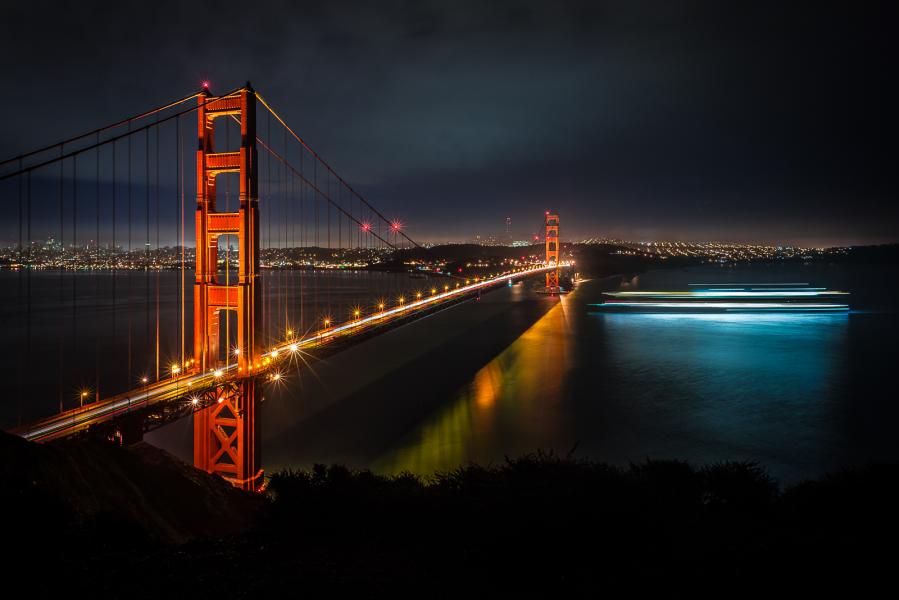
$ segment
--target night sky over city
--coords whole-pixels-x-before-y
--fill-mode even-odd
[[[511,216],[513,237],[526,237],[538,229],[545,208],[563,214],[563,237],[572,240],[602,236],[629,239],[713,240],[818,245],[871,244],[897,241],[895,109],[890,91],[896,53],[895,8],[888,3],[678,2],[284,2],[238,4],[159,2],[134,6],[86,1],[67,5],[40,1],[5,6],[0,38],[5,86],[0,154],[4,157],[90,129],[197,89],[205,79],[221,94],[249,80],[335,168],[387,213],[402,219],[412,236],[423,241],[462,241],[502,231]]]

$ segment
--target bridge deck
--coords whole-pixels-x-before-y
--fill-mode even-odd
[[[211,403],[209,392],[248,376],[239,372],[237,364],[229,364],[211,372],[191,373],[157,382],[65,412],[47,418],[12,431],[28,440],[45,441],[72,436],[131,415],[144,417],[143,429],[148,430],[203,408]],[[259,368],[254,370],[252,377],[259,377],[274,372],[280,364],[295,357],[297,352],[330,346],[337,341],[365,337],[387,327],[395,326],[440,307],[468,298],[480,291],[499,285],[511,279],[520,279],[556,268],[541,265],[518,271],[504,273],[496,277],[436,294],[345,323],[324,329],[302,338],[287,341],[260,356]]]

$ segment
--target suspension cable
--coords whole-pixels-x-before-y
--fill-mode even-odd
[[[77,311],[77,281],[78,277],[77,272],[78,246],[77,229],[78,201],[77,192],[78,185],[77,174],[77,157],[73,157],[72,164],[72,177],[73,199],[72,209],[73,241],[72,282],[72,304],[71,308],[72,322],[72,357],[78,357],[78,338],[77,329],[78,324]],[[79,399],[81,404],[83,404],[83,397],[79,392]],[[73,365],[73,371],[77,371],[77,366]]]
[[[145,233],[144,256],[144,265],[145,275],[144,279],[145,291],[145,358],[148,365],[148,370],[151,363],[150,354],[150,342],[151,338],[150,331],[150,250],[150,149],[149,130],[145,132],[145,171],[144,175],[145,181]],[[157,360],[155,372],[155,380],[159,380],[159,365]]]
[[[128,165],[127,172],[128,184],[127,189],[128,211],[128,226],[127,230],[128,244],[127,263],[128,267],[127,286],[126,308],[128,315],[128,364],[127,373],[129,378],[128,382],[132,384],[133,370],[132,339],[133,332],[132,295],[133,278],[130,272],[132,264],[133,199],[132,170],[133,166],[132,145],[132,138],[128,136]]]
[[[364,227],[364,223],[347,211],[333,200],[329,195],[325,193],[314,183],[305,177],[292,165],[288,162],[278,153],[260,139],[256,138],[258,143],[275,158],[282,162],[286,168],[292,171],[305,184],[317,194],[321,196],[339,211],[345,215],[362,229]],[[392,248],[397,249],[394,245],[381,237],[369,227],[367,232]],[[316,237],[316,245],[319,240]]]
[[[66,154],[62,153],[63,143],[55,144],[49,148],[59,146],[61,150],[60,156],[32,165],[24,167],[16,171],[0,175],[0,181],[14,177],[20,174],[38,169],[61,160],[75,156],[94,149],[99,146],[115,142],[151,128],[168,121],[182,116],[195,111],[202,106],[215,102],[240,92],[243,88],[239,88],[222,96],[211,97],[203,103],[167,116],[154,122],[135,129],[133,128],[124,133],[90,145],[71,151]],[[130,124],[130,121],[125,121],[124,124]]]
[[[159,378],[160,366],[160,266],[160,201],[159,190],[160,168],[160,149],[159,145],[160,135],[160,130],[158,126],[155,130],[155,181],[154,192],[156,227],[156,249],[154,261],[155,272],[156,328],[156,341],[155,348],[157,371],[157,379]]]
[[[95,203],[95,217],[96,221],[94,269],[99,270],[100,260],[99,255],[100,233],[100,203],[101,199],[100,170],[100,148],[96,148],[95,163],[96,192]],[[100,360],[100,335],[95,336],[95,368],[94,397],[95,401],[99,401],[100,397],[99,392],[99,386],[100,372],[99,368]],[[100,297],[100,279],[99,272],[94,274],[95,286],[95,293],[98,298]],[[99,131],[96,138],[99,142]]]
[[[355,196],[380,218],[386,223],[391,223],[385,216],[376,209],[358,192],[351,186],[317,153],[291,128],[265,100],[258,92],[254,92],[257,98],[263,105],[290,133],[301,145],[309,151],[311,155],[317,159],[329,172]],[[400,234],[417,247],[422,248],[419,244],[410,238],[406,233],[401,231]]]
[[[65,262],[64,225],[64,160],[60,160],[59,189],[59,221],[60,237],[59,241],[63,263]],[[63,412],[63,379],[61,375],[64,371],[63,367],[64,363],[63,358],[63,336],[60,334],[58,342],[59,365],[58,372],[60,374],[58,388],[59,412]],[[61,311],[65,300],[64,293],[64,268],[60,268],[59,279],[59,302]],[[64,152],[63,146],[60,146],[60,155]]]
[[[0,166],[13,162],[22,160],[28,157],[48,151],[58,146],[66,145],[89,136],[98,135],[105,131],[119,127],[158,113],[183,103],[199,96],[199,92],[193,94],[158,107],[149,110],[145,112],[93,130],[86,132],[56,143],[37,149],[26,152],[17,156],[0,161]]]

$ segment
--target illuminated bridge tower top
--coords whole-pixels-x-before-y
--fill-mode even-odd
[[[545,219],[545,242],[546,246],[545,253],[547,266],[551,266],[555,265],[555,269],[552,269],[546,272],[546,291],[550,293],[559,293],[559,269],[560,259],[559,224],[559,219],[558,215],[547,212]]]

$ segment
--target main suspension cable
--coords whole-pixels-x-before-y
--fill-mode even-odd
[[[64,143],[55,144],[48,148],[53,148],[59,146],[61,151],[60,156],[32,165],[26,166],[18,170],[0,176],[0,181],[14,177],[22,173],[33,171],[48,165],[92,150],[99,146],[110,144],[156,126],[160,124],[192,112],[203,106],[220,100],[240,92],[244,88],[239,88],[222,96],[212,97],[203,103],[167,116],[149,124],[136,128],[130,128],[127,132],[66,153],[62,151]],[[130,124],[130,121],[126,121],[122,124]]]
[[[58,146],[63,146],[84,138],[95,135],[99,136],[102,132],[122,126],[158,113],[183,103],[199,96],[199,92],[190,95],[161,106],[151,109],[143,113],[126,118],[114,123],[83,133],[59,142],[40,148],[26,152],[17,156],[0,161],[0,166],[13,162],[22,160],[28,157],[48,151]]]
[[[282,162],[286,168],[292,171],[305,184],[317,194],[321,196],[329,203],[355,223],[363,230],[365,224],[334,201],[329,195],[325,193],[314,183],[305,177],[292,165],[288,162],[278,153],[269,146],[262,140],[257,138],[258,143],[275,158]],[[369,227],[367,232],[395,250],[395,246],[380,236]],[[318,244],[318,238],[315,243]]]
[[[347,190],[355,196],[382,220],[386,223],[391,223],[385,216],[376,209],[358,192],[351,186],[317,153],[291,128],[265,100],[258,92],[255,92],[256,97],[271,114],[289,131],[292,136],[342,184],[346,187]],[[405,232],[400,232],[401,235],[417,247],[421,248],[420,244],[411,239]]]

